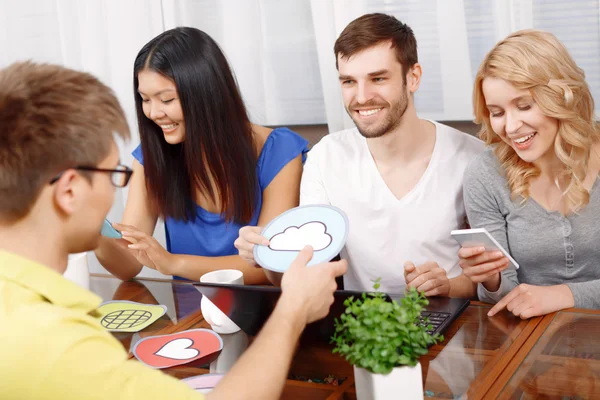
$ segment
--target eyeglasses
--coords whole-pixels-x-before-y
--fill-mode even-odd
[[[95,172],[110,173],[111,183],[116,187],[121,188],[127,186],[131,177],[133,173],[132,169],[126,166],[122,165],[117,165],[116,169],[107,169],[94,167],[82,166],[77,166],[71,169],[83,171]],[[56,182],[60,179],[64,172],[64,171],[53,178],[50,182],[50,184],[54,184]]]

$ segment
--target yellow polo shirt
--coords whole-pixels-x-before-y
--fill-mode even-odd
[[[22,400],[145,399],[203,399],[202,395],[181,382],[157,370],[151,369],[134,360],[128,360],[128,356],[122,345],[108,332],[100,324],[93,312],[102,301],[99,297],[69,281],[52,269],[0,249],[0,400]]]

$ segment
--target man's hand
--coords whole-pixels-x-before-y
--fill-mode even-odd
[[[520,284],[502,299],[488,312],[488,316],[492,316],[505,308],[510,312],[522,319],[527,319],[532,317],[544,315],[567,308],[574,307],[574,298],[570,289],[567,285],[543,286],[537,286],[525,284]]]
[[[404,276],[408,288],[415,287],[419,292],[423,292],[427,296],[448,296],[450,292],[450,283],[445,270],[440,267],[436,262],[427,262],[416,267],[412,262],[409,261],[404,264]]]
[[[323,318],[328,314],[330,307],[334,300],[333,294],[337,287],[335,278],[344,274],[348,268],[346,260],[324,263],[307,267],[307,263],[312,259],[313,249],[307,245],[298,255],[290,267],[284,274],[281,283],[282,293],[280,301],[290,312],[298,314],[306,324]]]

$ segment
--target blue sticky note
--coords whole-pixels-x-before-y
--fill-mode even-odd
[[[339,208],[327,205],[308,205],[294,208],[285,212],[273,220],[264,228],[262,235],[270,241],[269,246],[254,246],[254,257],[257,263],[266,269],[277,272],[285,272],[294,260],[301,249],[308,245],[312,246],[314,250],[313,257],[308,265],[313,265],[329,261],[339,254],[345,244],[348,233],[348,220],[346,214]]]

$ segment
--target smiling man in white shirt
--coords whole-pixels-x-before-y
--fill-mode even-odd
[[[414,94],[419,88],[422,72],[418,61],[416,40],[411,28],[391,16],[383,14],[367,14],[351,22],[336,41],[334,48],[344,104],[356,127],[327,135],[309,151],[302,178],[300,204],[329,204],[340,208],[348,215],[350,232],[341,257],[349,261],[349,270],[344,276],[344,288],[355,290],[372,290],[372,279],[381,278],[381,291],[400,294],[409,285],[429,295],[469,297],[476,295],[474,286],[463,274],[458,264],[459,246],[450,235],[451,230],[465,228],[467,224],[462,195],[463,172],[469,161],[484,149],[484,144],[474,137],[433,121],[419,119],[414,106]],[[241,256],[252,262],[251,251],[253,244],[266,243],[254,227],[242,228],[237,244]]]

